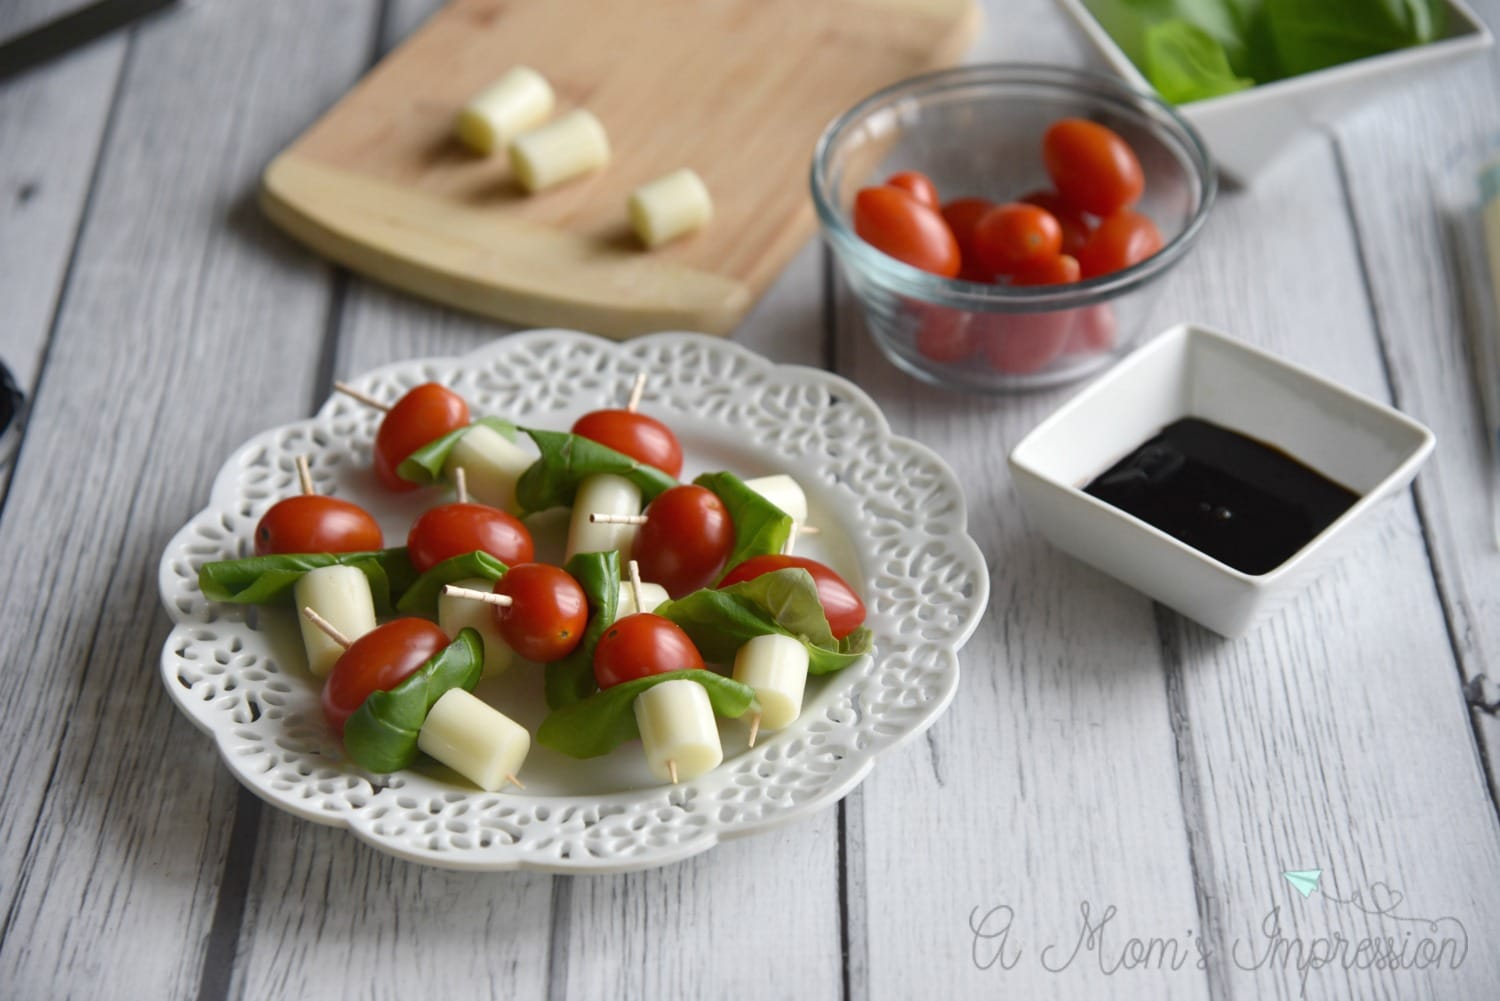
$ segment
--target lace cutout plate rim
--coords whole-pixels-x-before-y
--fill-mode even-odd
[[[197,571],[204,562],[248,555],[252,528],[269,505],[296,490],[295,457],[308,455],[318,489],[368,505],[392,538],[440,494],[384,495],[366,469],[380,414],[344,396],[330,397],[314,418],[259,433],[230,455],[215,479],[209,504],[175,535],[161,558],[159,584],[162,603],[175,624],[162,651],[161,678],[179,709],[212,739],[229,770],[259,797],[299,817],[348,829],[378,849],[404,859],[452,869],[619,873],[667,864],[707,850],[719,840],[757,833],[820,810],[852,791],[883,753],[929,728],[952,700],[959,682],[958,655],[988,603],[988,573],[978,546],[967,533],[963,493],[953,473],[935,452],[893,433],[869,396],[842,377],[802,366],[777,365],[724,339],[666,332],[621,343],[571,331],[545,330],[504,336],[465,356],[401,361],[348,381],[377,398],[393,400],[422,381],[442,382],[466,397],[474,414],[499,414],[533,426],[565,429],[583,411],[622,405],[637,370],[650,373],[642,409],[678,430],[692,472],[729,467],[744,476],[789,472],[803,484],[824,534],[805,540],[814,554],[850,577],[865,597],[877,649],[856,665],[812,684],[800,719],[747,750],[742,723],[724,722],[725,764],[678,787],[653,785],[630,744],[592,766],[534,748],[527,765],[542,777],[525,791],[481,792],[435,764],[387,776],[370,775],[348,762],[320,716],[317,680],[307,673],[290,612],[216,605],[198,590]],[[504,675],[502,698],[536,699],[540,669],[523,663]]]

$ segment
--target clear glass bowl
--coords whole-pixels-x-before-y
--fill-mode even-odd
[[[823,231],[862,307],[870,333],[894,364],[927,382],[979,392],[999,393],[1055,385],[1086,376],[1111,364],[1137,340],[1164,275],[1186,254],[1205,221],[1216,193],[1215,172],[1205,145],[1189,123],[1158,98],[1100,74],[1031,64],[994,64],[957,68],[916,77],[873,94],[833,122],[821,136],[814,154],[810,187]],[[1152,218],[1163,236],[1164,248],[1152,257],[1116,273],[1065,286],[1011,287],[942,278],[891,258],[856,236],[849,216],[856,191],[901,170],[920,170],[934,181],[944,201],[972,195],[1004,202],[1052,186],[1042,163],[1041,139],[1050,124],[1067,116],[1094,120],[1118,132],[1134,150],[1145,172],[1146,190],[1136,209]]]

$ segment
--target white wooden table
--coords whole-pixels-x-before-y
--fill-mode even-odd
[[[1483,678],[1500,670],[1500,552],[1489,538],[1489,470],[1446,242],[1430,189],[1433,169],[1457,143],[1500,128],[1500,62],[1474,62],[1382,101],[1305,141],[1251,190],[1225,193],[1200,244],[1160,298],[1156,327],[1187,318],[1221,327],[1400,407],[1435,428],[1440,445],[1411,494],[1381,509],[1359,546],[1281,616],[1229,643],[1050,549],[1026,529],[1004,467],[1006,449],[1073,390],[993,400],[946,396],[899,375],[873,350],[817,245],[808,246],[734,337],[774,359],[834,367],[873,394],[898,432],[931,444],[955,467],[970,497],[972,529],[992,566],[992,607],[965,652],[961,696],[928,734],[887,757],[836,810],[654,872],[605,878],[454,874],[394,861],[341,832],[290,818],[242,790],[159,685],[156,663],[168,623],[155,597],[156,559],[172,532],[202,506],[222,457],[253,432],[308,415],[339,376],[405,357],[460,353],[504,330],[386,291],[327,266],[272,230],[252,202],[259,169],[434,6],[425,0],[216,0],[187,7],[0,86],[0,353],[35,399],[20,451],[0,493],[0,748],[0,998],[518,997],[577,998],[1482,998],[1500,996],[1500,834],[1496,809],[1497,688]],[[1049,0],[994,2],[975,57],[1086,63],[1089,57]],[[1280,873],[1322,868],[1321,891],[1303,901]],[[1372,968],[1374,939],[1397,953],[1395,968]]]

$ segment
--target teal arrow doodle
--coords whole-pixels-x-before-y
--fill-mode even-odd
[[[1321,868],[1311,870],[1296,870],[1282,872],[1284,877],[1306,900],[1318,887],[1318,882],[1322,873]]]

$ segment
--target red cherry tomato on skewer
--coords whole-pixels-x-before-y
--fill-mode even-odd
[[[471,423],[469,408],[463,399],[445,387],[435,383],[426,383],[413,388],[391,407],[380,424],[374,444],[374,470],[378,479],[387,489],[403,492],[416,489],[418,485],[399,478],[396,471],[401,462],[417,449]]]
[[[789,555],[770,554],[750,558],[730,571],[719,584],[721,588],[755,578],[767,572],[794,567],[806,570],[811,574],[834,638],[842,639],[861,625],[866,618],[866,609],[859,595],[830,567],[809,558]]]
[[[674,433],[662,422],[639,412],[623,409],[603,409],[585,414],[573,424],[572,433],[599,443],[657,469],[674,478],[680,475],[683,461],[680,443]]]
[[[254,552],[257,556],[282,554],[366,552],[383,548],[383,537],[379,526],[371,515],[358,505],[336,498],[313,493],[285,498],[269,508],[257,524],[254,537]]]
[[[645,509],[646,522],[641,525],[633,549],[643,579],[659,584],[675,599],[710,584],[723,568],[734,544],[734,526],[725,504],[711,491],[698,485],[681,485],[664,491]]]
[[[652,613],[637,613],[619,619],[604,632],[595,649],[593,668],[596,682],[601,689],[640,678],[673,671],[705,668],[701,655],[686,633],[673,622]]]
[[[399,618],[357,638],[338,659],[322,690],[321,701],[325,716],[333,730],[342,737],[345,723],[373,692],[392,689],[451,642],[436,624],[417,618]]]
[[[905,191],[920,203],[934,210],[939,210],[941,206],[937,190],[934,184],[928,176],[918,171],[902,171],[892,175],[886,180],[885,184]]]
[[[573,651],[581,640],[587,623],[588,607],[585,593],[575,579],[560,567],[540,563],[523,563],[511,567],[493,587],[494,593],[509,597],[512,603],[507,606],[492,606],[500,635],[516,653],[529,660],[546,663],[563,658]]]
[[[418,573],[423,573],[447,559],[477,551],[484,551],[510,566],[531,562],[534,557],[534,544],[529,531],[519,520],[507,513],[486,505],[464,502],[457,502],[429,509],[418,518],[410,530],[407,542],[409,559]]]

